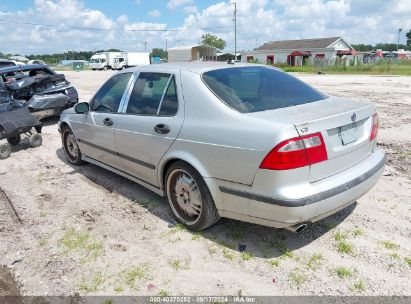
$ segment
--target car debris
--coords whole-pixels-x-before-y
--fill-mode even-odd
[[[62,111],[73,106],[78,100],[78,92],[66,79],[64,74],[57,74],[45,65],[28,65],[24,66],[17,66],[0,68],[0,113],[9,111],[19,108],[26,107],[40,120],[52,116],[60,115]]]
[[[21,140],[21,134],[28,136],[31,147],[37,147],[42,145],[42,138],[41,134],[42,124],[37,118],[32,115],[26,107],[12,110],[11,111],[0,113],[0,159],[5,159],[9,157],[11,153],[11,147],[19,144]],[[7,139],[7,143],[1,143],[2,139]],[[36,131],[36,133],[32,132],[33,127]]]

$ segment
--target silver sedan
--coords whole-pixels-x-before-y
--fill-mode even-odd
[[[378,117],[373,103],[343,99],[323,94],[289,74],[268,66],[237,63],[185,63],[144,66],[123,71],[116,74],[101,87],[89,103],[78,103],[75,107],[64,112],[59,123],[64,151],[70,164],[80,165],[86,162],[100,166],[132,180],[165,197],[177,219],[192,230],[205,229],[224,217],[295,231],[303,230],[308,223],[317,221],[353,203],[375,185],[383,170],[385,159],[383,151],[377,148]]]

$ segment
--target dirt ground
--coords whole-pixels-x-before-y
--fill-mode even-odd
[[[15,148],[10,158],[0,162],[0,294],[47,295],[97,294],[102,295],[351,295],[411,295],[411,257],[411,159],[411,77],[402,77],[354,75],[296,75],[324,92],[338,96],[369,100],[377,104],[381,123],[379,142],[388,155],[388,163],[384,175],[376,186],[355,204],[338,213],[312,225],[300,234],[225,219],[202,233],[194,234],[175,224],[171,211],[163,199],[128,180],[93,165],[74,167],[69,165],[64,156],[55,120],[48,121],[44,131],[44,145],[32,150],[26,142]],[[113,72],[66,72],[66,76],[78,88],[82,100],[87,100]],[[239,245],[246,245],[246,252],[240,252]]]

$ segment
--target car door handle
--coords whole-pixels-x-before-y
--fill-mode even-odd
[[[113,121],[109,118],[105,118],[103,121],[103,123],[107,126],[112,126],[113,125]]]
[[[155,132],[159,133],[160,134],[166,134],[170,132],[170,127],[169,129],[168,125],[164,124],[159,124],[154,127]]]

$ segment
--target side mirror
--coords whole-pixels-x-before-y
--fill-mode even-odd
[[[86,102],[80,102],[82,103],[77,103],[74,107],[75,112],[79,114],[83,114],[88,112],[89,110],[89,104]]]

